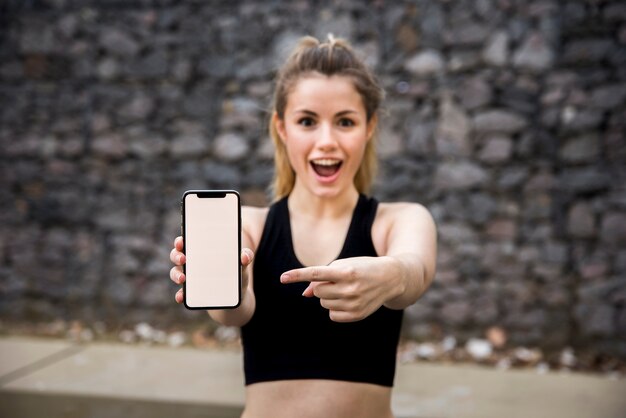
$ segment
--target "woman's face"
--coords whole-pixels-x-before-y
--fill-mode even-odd
[[[360,166],[366,145],[375,127],[375,118],[368,124],[364,104],[351,79],[346,76],[327,76],[315,73],[299,78],[289,94],[283,120],[274,114],[274,121],[279,135],[286,147],[290,163],[296,174],[296,187],[303,186],[315,195],[321,197],[334,197],[350,188],[354,188],[354,178]]]

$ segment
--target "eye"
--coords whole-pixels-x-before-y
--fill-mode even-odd
[[[306,127],[310,127],[314,125],[315,123],[315,121],[310,117],[302,117],[296,122],[300,125]]]
[[[338,123],[340,127],[351,127],[355,125],[354,121],[352,119],[346,118],[341,118]]]

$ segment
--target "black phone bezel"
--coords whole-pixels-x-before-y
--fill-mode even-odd
[[[238,299],[236,305],[218,306],[212,306],[192,307],[187,304],[186,280],[183,284],[183,305],[190,310],[206,310],[229,309],[236,309],[241,305],[242,295],[242,282],[241,251],[241,230],[242,226],[241,215],[241,198],[239,193],[235,190],[188,190],[183,193],[181,200],[181,234],[183,238],[183,242],[185,242],[186,219],[185,212],[185,200],[188,195],[198,195],[199,198],[224,198],[228,194],[234,194],[237,198],[237,204],[238,212],[237,216],[238,228],[238,251],[237,262],[239,263],[238,276]],[[183,264],[183,272],[186,277],[186,268]],[[183,244],[183,254],[185,254],[185,247]]]

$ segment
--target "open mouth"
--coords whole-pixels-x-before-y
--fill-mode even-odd
[[[342,164],[342,160],[332,159],[317,159],[310,162],[312,167],[316,174],[322,177],[331,177],[336,174],[339,170]]]

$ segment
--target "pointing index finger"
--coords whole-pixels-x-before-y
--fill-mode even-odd
[[[306,267],[304,268],[291,270],[286,272],[281,275],[280,279],[282,284],[301,282],[321,282],[336,281],[336,277],[334,277],[332,268],[328,266],[316,266],[314,267]]]

